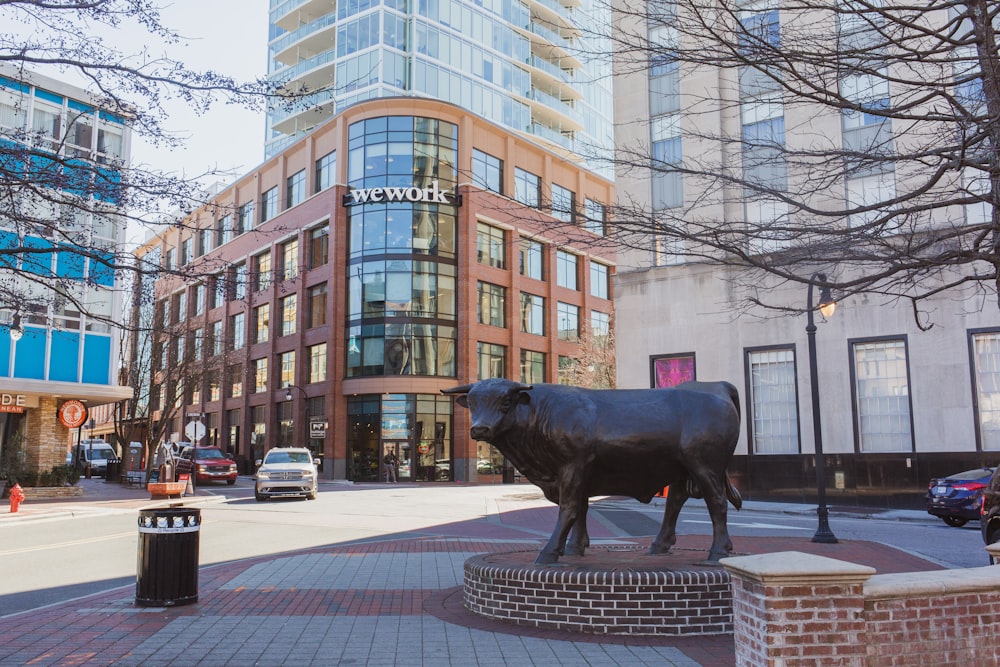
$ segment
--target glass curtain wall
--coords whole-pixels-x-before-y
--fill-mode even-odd
[[[429,376],[456,377],[456,206],[434,197],[424,198],[436,201],[383,201],[389,197],[378,197],[379,201],[363,201],[347,207],[349,237],[346,377]],[[451,399],[410,394],[387,394],[349,398],[348,477],[356,482],[383,479],[382,460],[390,450],[399,460],[397,472],[399,480],[443,481],[452,480]],[[457,182],[456,160],[458,132],[457,125],[422,117],[397,116],[368,119],[349,126],[348,166],[349,187],[357,191],[373,188],[453,192]]]

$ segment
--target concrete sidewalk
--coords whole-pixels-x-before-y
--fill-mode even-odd
[[[473,554],[539,549],[539,527],[553,525],[555,507],[538,507],[449,525],[447,534],[431,529],[200,568],[198,603],[184,607],[146,608],[134,606],[135,586],[129,586],[0,619],[0,665],[169,665],[173,666],[280,665],[630,665],[727,666],[735,664],[731,635],[676,638],[621,638],[526,628],[475,616],[462,607],[463,562]],[[812,544],[808,538],[739,538],[741,554],[796,550],[872,565],[880,572],[941,569],[933,564],[891,548],[868,542],[846,541],[833,545]],[[128,511],[151,504],[147,493],[89,479],[84,498],[21,507],[32,514],[14,520],[57,520],[60,512]],[[646,547],[649,539],[624,538],[599,525],[592,533],[592,543]],[[709,536],[680,536],[676,549],[707,549]],[[393,486],[393,492],[420,495],[420,487]],[[779,504],[775,511],[816,511],[812,508]],[[186,503],[212,502],[209,490]]]

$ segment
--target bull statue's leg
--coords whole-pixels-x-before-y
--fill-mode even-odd
[[[727,518],[728,507],[725,492],[725,469],[719,473],[706,472],[695,478],[703,492],[707,508],[709,512],[713,528],[713,541],[708,555],[707,562],[714,563],[729,555],[733,547],[728,533]]]
[[[589,507],[589,499],[584,499],[582,503],[582,510],[578,514],[569,535],[569,540],[565,549],[565,555],[583,556],[590,543],[587,527],[587,514]]]
[[[568,534],[581,516],[585,522],[588,499],[577,484],[561,485],[558,519],[556,526],[549,540],[540,552],[534,563],[539,564],[548,564],[555,563],[564,552]]]
[[[670,485],[660,530],[649,548],[649,554],[667,553],[676,541],[676,526],[680,511],[688,498],[686,480],[681,480]]]
[[[556,526],[548,541],[535,560],[535,564],[551,564],[557,562],[559,555],[563,553],[564,546],[569,532],[574,522],[577,511],[576,508],[571,507],[572,503],[565,502],[561,503]]]

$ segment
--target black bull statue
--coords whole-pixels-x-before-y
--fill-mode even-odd
[[[470,409],[472,421],[470,437],[494,444],[523,475],[542,490],[546,498],[560,507],[555,529],[535,561],[539,564],[555,563],[561,554],[583,555],[589,543],[586,524],[589,497],[601,495],[624,495],[646,503],[666,486],[670,486],[661,529],[650,546],[649,553],[667,553],[676,540],[675,528],[680,510],[688,497],[703,495],[713,523],[713,540],[707,561],[716,562],[733,550],[727,527],[727,497],[738,510],[743,502],[738,491],[730,482],[726,470],[737,443],[740,425],[739,397],[736,388],[727,382],[687,382],[670,389],[593,390],[554,384],[523,385],[504,379],[490,379],[441,391],[457,395],[456,402]]]

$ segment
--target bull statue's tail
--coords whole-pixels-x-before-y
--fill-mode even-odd
[[[742,509],[742,498],[739,491],[732,483],[727,473],[725,477],[726,487],[726,494],[728,499],[737,510]]]

